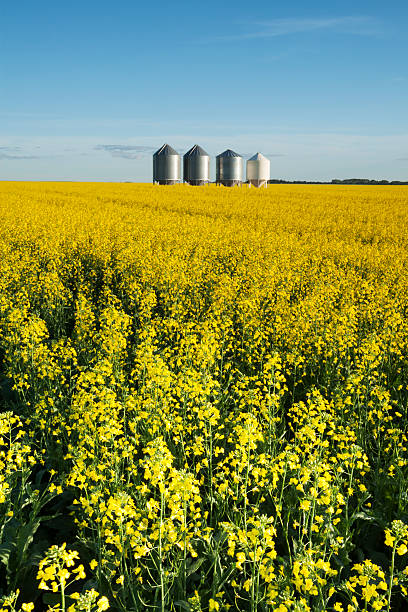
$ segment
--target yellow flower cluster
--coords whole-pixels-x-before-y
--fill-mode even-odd
[[[151,186],[133,184],[13,183],[0,183],[0,399],[0,551],[0,593],[10,593],[1,604],[2,611],[43,609],[53,597],[62,611],[154,610],[305,612],[405,609],[407,605],[408,503],[408,384],[408,191],[407,187],[271,186],[264,190]],[[69,524],[70,536],[60,532],[55,542],[69,541],[82,555],[61,545],[51,546],[38,566],[39,595],[32,603],[10,578],[24,523],[36,526],[42,512],[36,500],[58,498],[57,510]],[[36,558],[37,532],[28,537],[19,564]],[[18,495],[23,483],[30,502]]]
[[[362,564],[357,564],[353,566],[353,573],[346,585],[352,594],[352,598],[353,610],[359,610],[356,594],[361,592],[361,596],[366,610],[369,604],[371,610],[383,610],[387,609],[386,593],[389,587],[385,581],[385,572],[377,565],[366,559]]]
[[[32,466],[36,464],[36,459],[29,446],[25,441],[26,437],[22,425],[21,419],[10,411],[5,413],[0,413],[0,511],[6,515],[13,512],[12,507],[12,500],[13,488],[20,485],[21,477],[30,472]]]
[[[15,612],[16,610],[17,601],[21,592],[18,588],[16,591],[11,593],[7,596],[2,598],[0,601],[0,612]],[[20,609],[24,612],[31,612],[34,608],[34,602],[23,602]]]
[[[103,612],[109,608],[109,601],[105,596],[99,597],[99,593],[95,589],[87,590],[81,594],[74,592],[67,595],[67,590],[75,581],[82,580],[86,578],[84,567],[82,564],[76,564],[79,559],[79,555],[77,551],[67,550],[65,543],[60,546],[52,546],[47,552],[45,556],[40,562],[37,578],[40,582],[38,588],[42,590],[51,590],[55,593],[59,593],[61,598],[61,604],[53,607],[56,612],[77,612],[81,611],[92,612]],[[66,600],[68,597],[75,602],[66,608]]]
[[[52,546],[49,550],[45,558],[40,561],[37,577],[40,581],[39,588],[46,590],[52,589],[53,592],[57,592],[59,588],[64,589],[67,584],[67,580],[71,577],[71,580],[77,580],[85,578],[84,568],[82,564],[75,567],[75,561],[79,559],[78,551],[67,551],[65,543],[61,546]]]
[[[405,555],[408,551],[408,525],[404,524],[401,520],[396,520],[392,522],[391,528],[385,530],[385,542],[386,546],[393,547],[399,556]]]

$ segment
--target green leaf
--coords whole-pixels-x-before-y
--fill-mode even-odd
[[[189,566],[186,572],[186,575],[187,577],[196,572],[204,562],[204,558],[199,558]]]
[[[190,606],[187,602],[180,600],[175,602],[174,601],[174,605],[180,607],[180,608],[189,612],[191,611],[191,607]]]
[[[12,542],[7,542],[5,543],[0,545],[0,561],[7,567],[9,563],[9,559],[14,545]]]

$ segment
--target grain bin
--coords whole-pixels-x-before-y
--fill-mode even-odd
[[[258,152],[252,157],[247,161],[247,180],[249,184],[258,187],[262,186],[267,186],[268,182],[270,178],[270,160]]]
[[[216,157],[216,180],[217,184],[221,184],[227,186],[242,185],[243,163],[242,157],[230,149],[228,149]]]
[[[192,185],[203,185],[209,183],[210,167],[210,158],[206,151],[198,145],[194,145],[183,157],[183,181],[189,183]]]
[[[181,167],[181,162],[180,155],[172,147],[167,144],[165,144],[153,154],[153,182],[165,185],[172,185],[180,181]]]

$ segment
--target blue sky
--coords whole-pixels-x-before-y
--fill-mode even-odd
[[[45,0],[1,0],[0,5],[0,179],[59,180],[151,181],[151,153],[166,141],[182,154],[196,142],[215,155],[229,147],[246,156],[260,151],[271,158],[271,175],[277,178],[315,180],[356,177],[408,180],[408,3],[404,1],[293,1],[284,3],[259,0],[252,5],[246,1],[164,2],[70,0],[65,3]]]

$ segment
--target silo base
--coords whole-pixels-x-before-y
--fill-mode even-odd
[[[189,180],[191,181],[186,181],[186,183],[191,185],[194,186],[201,186],[208,185],[209,183],[209,181],[205,180]]]
[[[179,183],[179,181],[171,180],[159,180],[154,182],[156,183],[154,184],[165,185],[174,185]]]
[[[242,181],[236,180],[224,180],[216,183],[218,184],[216,185],[221,185],[229,187],[238,186],[242,186]]]
[[[250,187],[252,185],[258,188],[263,186],[266,187],[268,183],[267,180],[253,179],[248,181]]]

